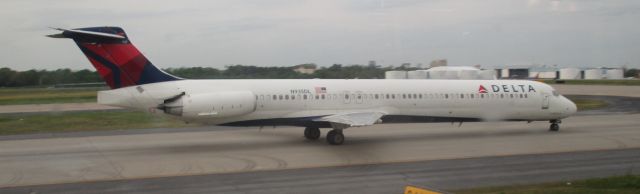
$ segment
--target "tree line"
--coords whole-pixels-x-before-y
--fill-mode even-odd
[[[382,67],[374,65],[347,65],[335,64],[328,67],[321,67],[311,74],[305,74],[294,71],[296,66],[290,67],[264,67],[241,65],[232,65],[228,66],[224,69],[220,69],[208,67],[191,67],[169,68],[163,70],[173,75],[184,78],[193,79],[310,79],[314,78],[327,79],[383,79],[385,71],[396,70],[414,70],[418,68],[405,66],[393,67]],[[34,87],[53,86],[61,84],[96,83],[101,83],[103,82],[98,73],[92,70],[72,70],[68,69],[46,70],[36,70],[18,71],[7,68],[0,68],[0,87]],[[638,75],[638,69],[629,69],[625,71],[625,77],[634,77]],[[312,64],[302,64],[305,65],[314,65]]]
[[[172,68],[162,69],[166,72],[179,77],[191,79],[308,79],[312,78],[329,79],[379,79],[384,78],[384,72],[390,70],[411,70],[412,68],[402,66],[400,67],[383,67],[372,65],[347,65],[335,64],[328,67],[322,67],[318,69],[312,74],[305,74],[294,71],[295,67],[264,67],[241,65],[232,65],[228,66],[224,69],[220,69],[208,67],[188,67]],[[0,87],[34,87],[53,86],[61,84],[67,84],[90,83],[103,82],[99,75],[96,71],[87,69],[81,70],[59,69],[55,70],[36,70],[18,71],[7,68],[0,68]]]

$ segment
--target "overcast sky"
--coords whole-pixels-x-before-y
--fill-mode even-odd
[[[205,66],[221,68],[230,64],[239,64],[263,66],[287,66],[304,63],[314,63],[324,66],[335,64],[365,64],[372,59],[383,65],[398,65],[405,62],[428,64],[431,60],[447,58],[450,65],[477,65],[489,66],[543,64],[578,67],[619,66],[640,67],[640,0],[555,0],[452,1],[444,0],[230,0],[203,1],[127,0],[90,1],[86,0],[2,0],[0,4],[0,66],[21,70],[66,68],[79,69],[91,68],[90,64],[71,40],[47,38],[43,36],[56,32],[46,27],[72,28],[109,25],[123,27],[134,44],[156,65],[162,68],[188,66]]]

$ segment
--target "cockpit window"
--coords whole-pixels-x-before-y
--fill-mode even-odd
[[[555,97],[559,96],[559,93],[555,90],[552,91],[553,96],[557,96]]]

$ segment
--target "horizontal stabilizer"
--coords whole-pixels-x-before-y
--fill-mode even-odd
[[[47,37],[56,38],[73,38],[79,36],[88,36],[104,38],[122,39],[126,39],[126,37],[121,35],[102,32],[98,32],[81,30],[77,30],[73,29],[71,30],[59,28],[51,28],[57,30],[62,31],[62,33],[56,34],[46,35]]]

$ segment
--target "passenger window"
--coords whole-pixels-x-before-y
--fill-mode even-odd
[[[322,100],[326,99],[325,98],[325,94],[322,94],[321,97]]]
[[[283,95],[280,95],[278,96],[279,100],[283,100]]]
[[[273,100],[277,100],[277,95],[273,95]]]
[[[285,100],[289,100],[289,95],[285,95]]]

